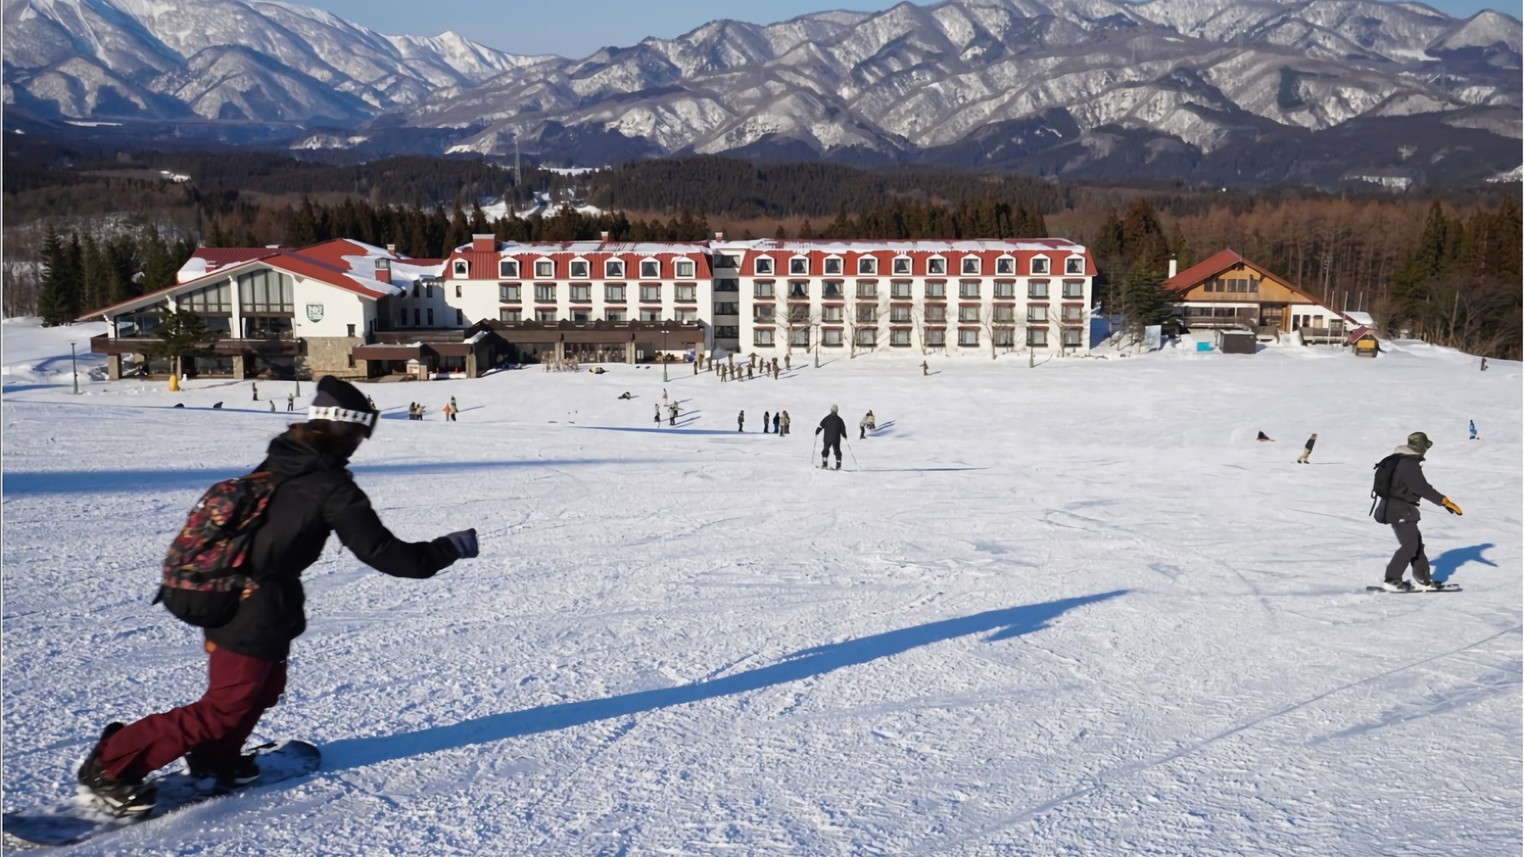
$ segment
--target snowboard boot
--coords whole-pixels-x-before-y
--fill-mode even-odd
[[[107,776],[98,758],[101,745],[114,734],[124,728],[124,724],[115,721],[104,728],[99,740],[77,772],[77,781],[108,808],[115,816],[124,817],[145,815],[153,810],[157,796],[157,786],[144,783],[141,778],[135,779],[124,777],[114,779]]]
[[[1389,592],[1411,592],[1414,588],[1413,584],[1406,580],[1392,581],[1387,580],[1382,583],[1382,589]]]
[[[838,471],[841,469],[841,461],[837,459],[834,469]]]
[[[1437,591],[1443,589],[1443,584],[1429,580],[1417,580],[1416,577],[1411,586],[1411,589],[1417,591]]]
[[[254,753],[235,756],[230,759],[215,759],[196,747],[184,755],[187,772],[191,777],[198,779],[215,779],[218,789],[231,790],[248,785],[256,781],[260,775],[260,770]]]
[[[821,469],[828,469],[828,465],[826,460],[824,458],[820,466]]]

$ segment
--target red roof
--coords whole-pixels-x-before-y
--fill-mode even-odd
[[[225,266],[268,257],[281,253],[282,249],[278,247],[250,248],[230,247],[199,247],[193,252],[192,257],[206,260],[212,266]]]
[[[1172,291],[1183,291],[1238,264],[1251,264],[1238,253],[1230,249],[1225,249],[1165,280],[1163,286]]]

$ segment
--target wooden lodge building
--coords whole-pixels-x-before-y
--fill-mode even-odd
[[[1192,330],[1242,329],[1252,331],[1259,340],[1274,340],[1296,331],[1306,343],[1344,343],[1349,330],[1356,326],[1346,315],[1326,306],[1311,295],[1228,248],[1179,273],[1174,272],[1174,261],[1164,287],[1174,295],[1176,319],[1185,327]]]

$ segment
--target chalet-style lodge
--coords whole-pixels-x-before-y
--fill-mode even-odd
[[[91,352],[106,354],[109,374],[168,374],[169,364],[146,355],[162,310],[192,310],[222,336],[207,353],[185,363],[189,374],[241,377],[335,374],[358,378],[449,373],[473,377],[504,363],[648,362],[755,353],[765,360],[818,351],[821,356],[869,353],[994,355],[1001,352],[1086,353],[1094,267],[1085,247],[1062,239],[850,242],[750,240],[729,242],[717,233],[714,241],[681,243],[587,241],[521,244],[478,235],[443,259],[410,259],[388,249],[340,239],[304,248],[202,248],[181,268],[174,286],[90,312],[82,320],[105,319],[110,330],[91,341]]]

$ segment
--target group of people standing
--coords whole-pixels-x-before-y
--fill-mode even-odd
[[[422,421],[426,411],[426,405],[410,401],[408,409],[408,419]],[[443,409],[446,421],[457,421],[458,408],[455,397],[451,396]]]
[[[787,411],[781,411],[775,412],[764,411],[762,418],[762,430],[764,434],[769,433],[779,436],[785,436],[790,433],[791,421]],[[745,416],[745,410],[738,412],[738,432],[744,432]]]

